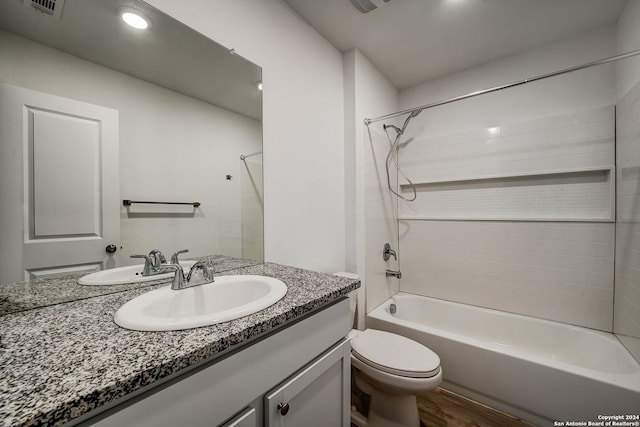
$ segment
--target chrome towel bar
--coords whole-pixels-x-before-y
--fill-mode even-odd
[[[199,207],[201,204],[200,202],[170,202],[148,201],[137,201],[125,199],[123,201],[123,205],[126,206],[130,206],[135,203],[136,204],[154,204],[177,205],[190,205],[194,207],[195,208]]]

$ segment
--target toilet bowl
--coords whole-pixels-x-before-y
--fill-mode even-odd
[[[364,415],[352,408],[352,422],[360,427],[419,427],[420,423],[417,406],[416,396],[436,388],[442,381],[442,373],[439,357],[431,350],[419,343],[408,338],[389,332],[371,329],[361,331],[353,329],[349,335],[351,342],[351,361],[355,383],[360,390],[371,397],[368,414]],[[355,305],[356,293],[350,294],[352,321],[355,316]],[[351,273],[335,273],[339,276],[356,279],[359,277]]]

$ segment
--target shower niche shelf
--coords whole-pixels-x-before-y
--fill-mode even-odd
[[[557,170],[445,179],[416,182],[417,199],[412,202],[400,201],[399,212],[399,220],[467,220],[490,221],[540,221],[613,222],[615,218],[615,168],[610,166]],[[404,184],[400,186],[402,194],[410,196],[412,192],[408,184]]]

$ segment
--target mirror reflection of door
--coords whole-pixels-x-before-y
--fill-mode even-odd
[[[27,281],[36,278],[47,278],[77,272],[88,272],[115,266],[118,258],[105,250],[108,245],[119,246],[119,214],[118,112],[112,109],[0,83],[0,199],[3,205],[0,220],[0,282]]]
[[[107,259],[120,266],[141,263],[129,255],[144,254],[155,248],[169,256],[177,250],[189,249],[189,258],[216,254],[263,260],[262,156],[251,156],[250,187],[240,187],[245,182],[243,173],[248,171],[240,156],[262,152],[262,96],[257,84],[262,81],[261,69],[226,47],[218,44],[139,0],[128,0],[126,4],[143,12],[154,23],[148,31],[139,31],[128,26],[118,15],[120,0],[67,0],[56,17],[42,13],[23,1],[0,1],[0,82],[118,110],[118,172],[120,199],[114,204],[119,210],[120,237],[116,253]],[[162,202],[200,202],[200,207],[141,204],[123,206],[122,199]],[[7,253],[23,252],[24,238],[17,239],[18,247],[8,246],[0,228],[0,244]],[[15,215],[22,218],[22,207],[12,207],[19,210]],[[3,210],[8,202],[1,200]]]

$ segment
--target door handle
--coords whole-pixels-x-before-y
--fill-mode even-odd
[[[107,253],[113,254],[114,253],[117,251],[117,246],[113,244],[109,244],[105,249]]]

